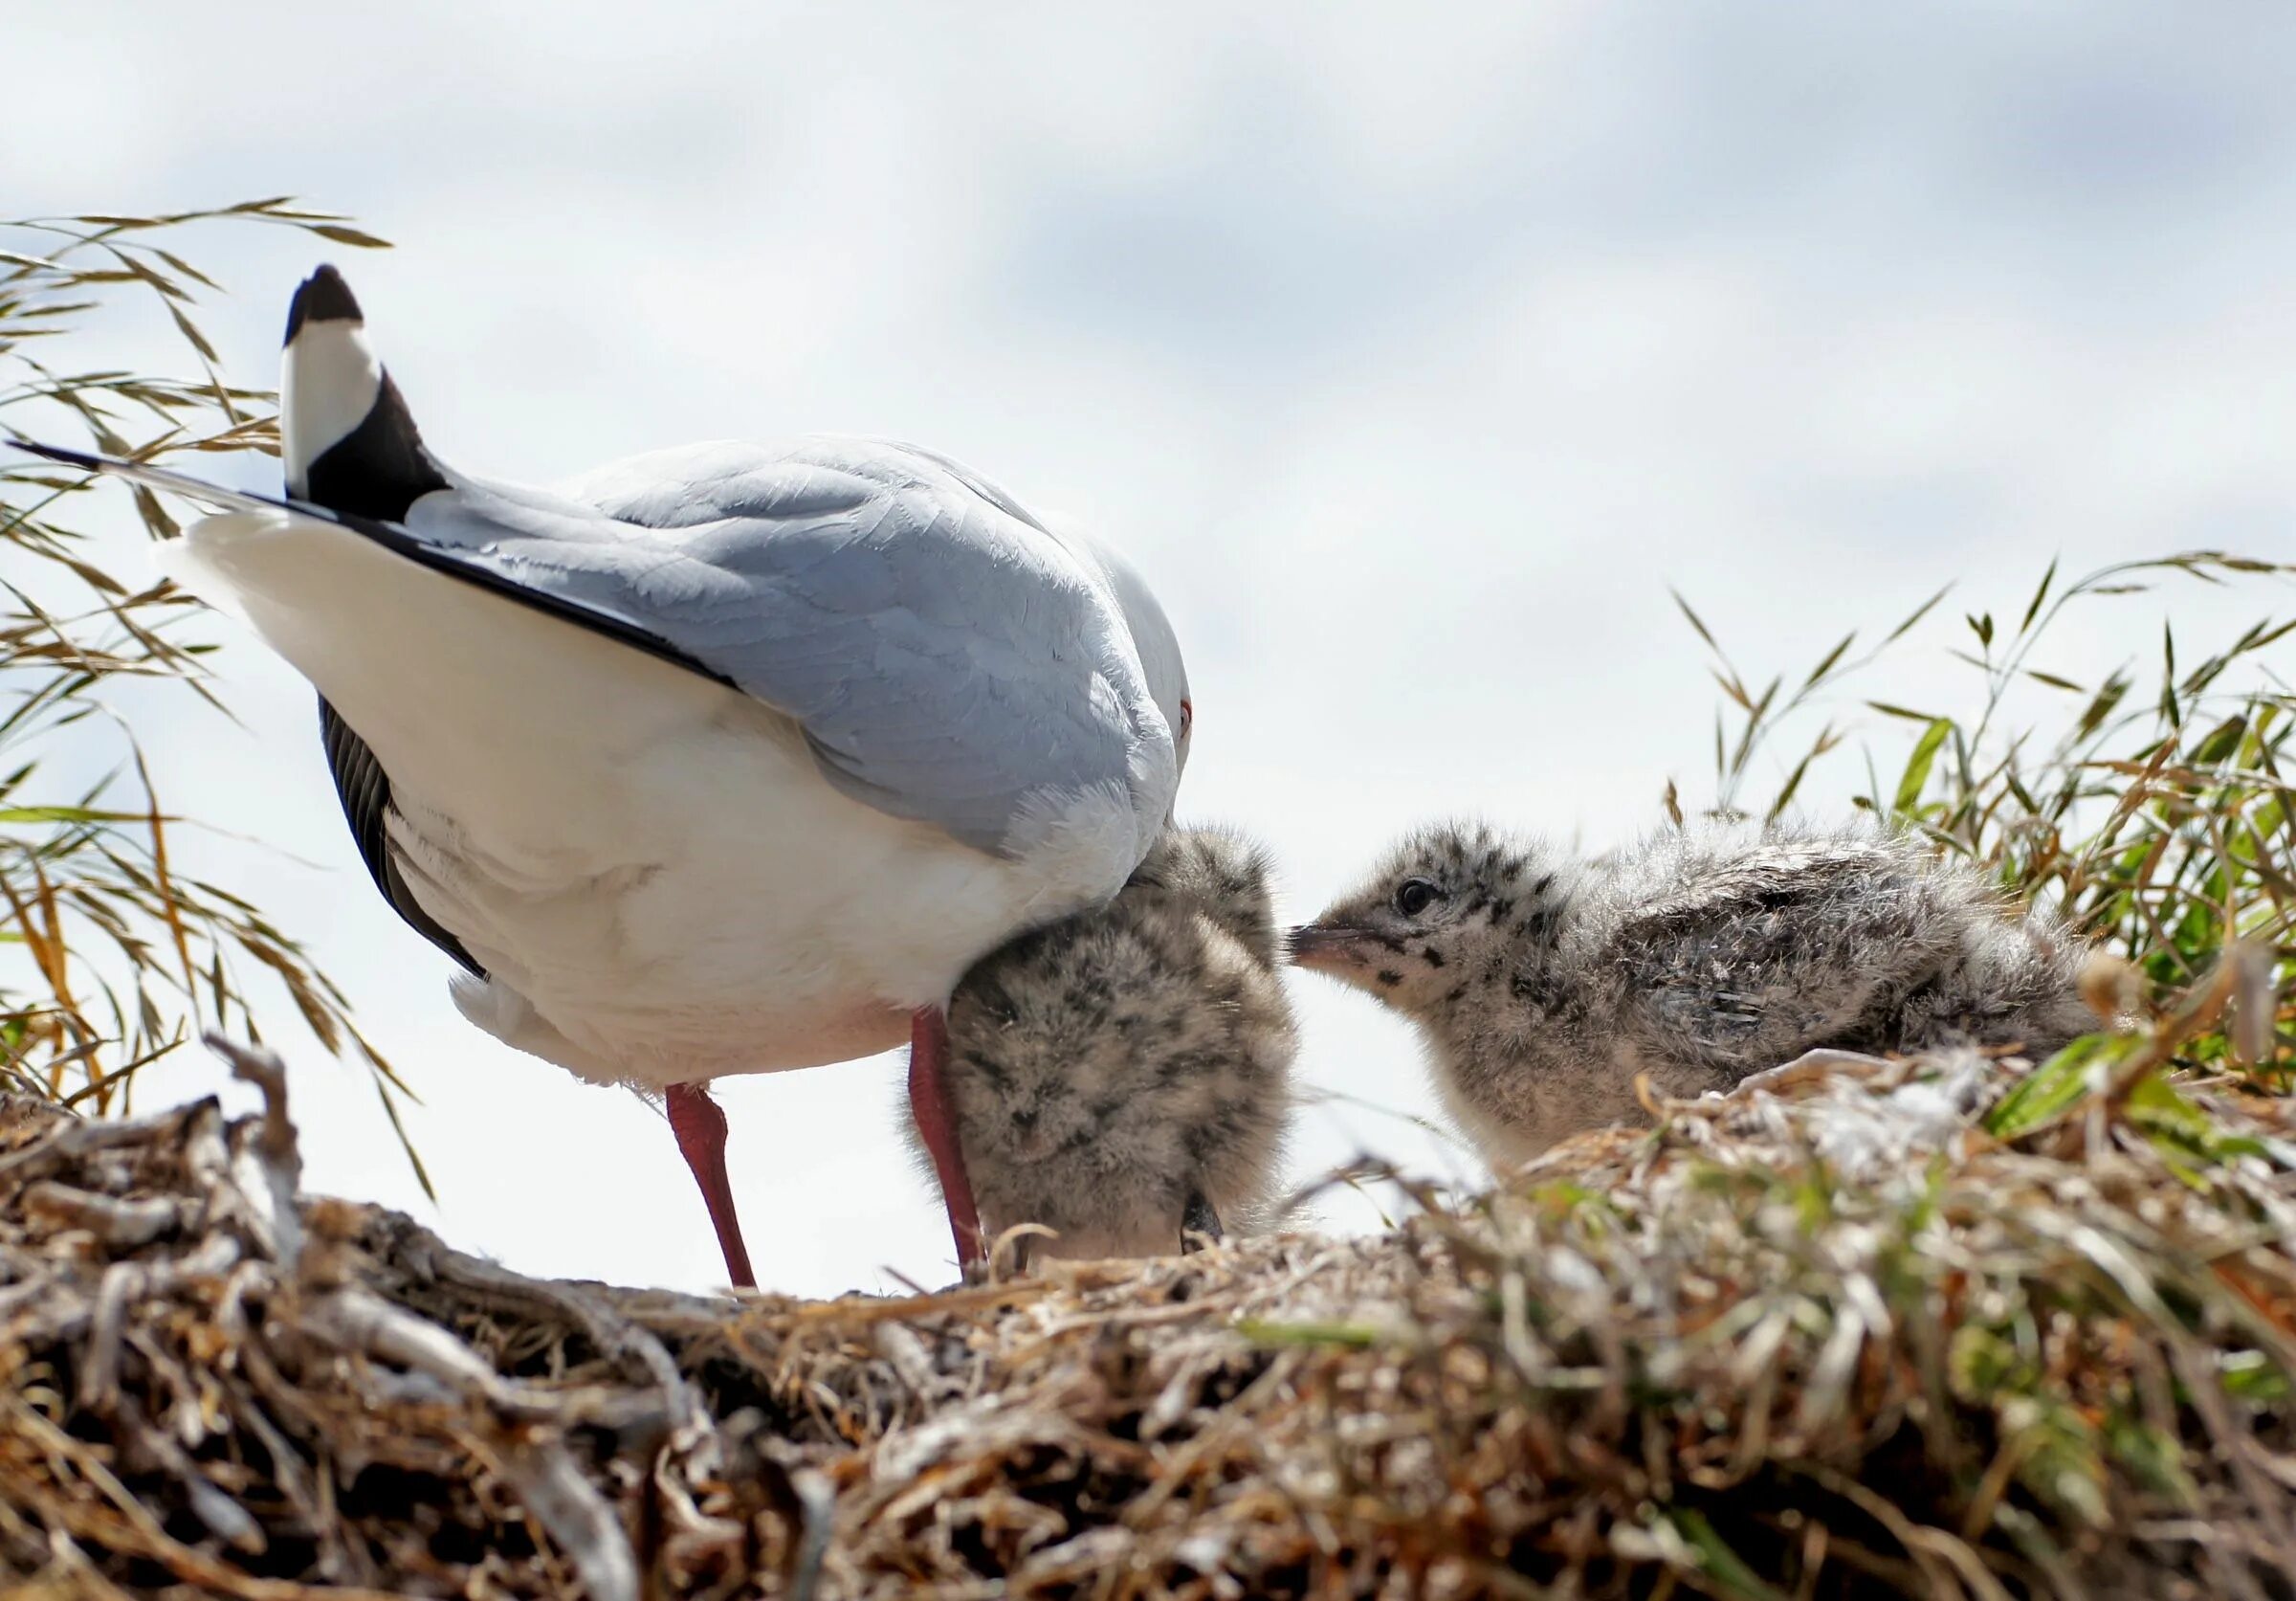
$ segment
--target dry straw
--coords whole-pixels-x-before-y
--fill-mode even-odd
[[[2232,998],[2231,981],[2162,1027],[2036,1074],[1972,1056],[1910,1063],[1821,1054],[1714,1101],[1656,1106],[1653,1127],[1583,1136],[1471,1207],[1432,1207],[1385,1238],[1281,1237],[1137,1266],[1054,1267],[1046,1277],[898,1300],[724,1301],[524,1279],[451,1250],[400,1215],[335,1201],[301,1205],[282,1076],[267,1056],[236,1054],[268,1109],[231,1123],[209,1101],[133,1123],[84,1122],[23,1099],[0,1112],[0,1573],[48,1593],[105,1595],[166,1588],[265,1599],[315,1593],[1257,1596],[1535,1594],[2284,1596],[2296,1563],[2296,1134],[2287,1101],[2226,1078],[2171,1088],[2152,1064]]]

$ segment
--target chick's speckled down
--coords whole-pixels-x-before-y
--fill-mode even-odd
[[[1160,839],[1112,903],[1028,933],[994,952],[966,972],[949,1005],[948,1095],[983,1226],[991,1238],[1019,1222],[1042,1223],[1060,1237],[1030,1241],[1029,1253],[1079,1258],[1167,1255],[1181,1249],[1183,1231],[1248,1232],[1261,1222],[1278,1176],[1297,1032],[1281,982],[1282,940],[1274,921],[1268,857],[1254,845],[1223,830],[1174,827]]]
[[[1518,1161],[1578,1130],[1635,1117],[1634,1077],[1675,1098],[1721,1089],[1820,1046],[1876,1054],[1941,1045],[2017,1046],[2038,1057],[2098,1025],[2077,991],[2086,945],[2049,915],[2009,907],[1975,871],[1938,858],[1924,841],[1873,830],[1707,825],[1663,832],[1601,858],[1586,859],[1482,826],[1449,824],[1418,833],[1394,851],[1365,885],[1299,932],[1299,961],[1366,990],[1422,1025],[1440,1089],[1460,1123],[1494,1162]]]

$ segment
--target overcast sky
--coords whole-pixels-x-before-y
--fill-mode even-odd
[[[2254,6],[1587,4],[1375,8],[770,5],[454,5],[166,7],[0,0],[0,213],[169,209],[286,192],[355,215],[399,248],[338,255],[430,439],[448,459],[492,475],[552,479],[615,455],[691,438],[858,431],[924,442],[1118,543],[1159,588],[1187,651],[1199,719],[1181,814],[1243,823],[1275,845],[1292,911],[1310,913],[1406,824],[1465,810],[1600,844],[1654,822],[1665,783],[1708,794],[1713,694],[1667,586],[1687,593],[1754,671],[1804,668],[1847,626],[1888,626],[1941,583],[1964,589],[1868,692],[1946,709],[1967,700],[1947,653],[1964,608],[2018,609],[2053,554],[2077,568],[2198,545],[2296,556],[2296,13]],[[210,839],[184,848],[311,942],[427,1102],[408,1119],[442,1197],[422,1203],[362,1079],[286,1030],[311,1188],[386,1201],[520,1270],[701,1287],[720,1278],[717,1248],[666,1126],[628,1094],[589,1087],[473,1032],[446,1001],[447,965],[370,893],[324,774],[307,686],[221,622],[224,689],[245,726],[185,710],[155,737],[161,789],[180,811],[236,814],[265,848]],[[737,1187],[762,1282],[810,1294],[950,1278],[946,1226],[895,1137],[897,1057],[724,1083]],[[1361,998],[1305,982],[1306,1082],[1416,1116],[1434,1113],[1411,1038]],[[188,251],[235,292],[208,320],[235,372],[268,384],[287,296],[320,252],[284,231],[215,231]],[[2077,676],[2155,651],[2164,608],[2191,636],[2288,596],[2214,598],[2188,587],[2076,614],[2047,662]],[[1367,1145],[1437,1174],[1468,1169],[1403,1118],[1346,1105],[1302,1116],[1292,1167],[1309,1175]],[[81,346],[88,360],[160,356],[160,328],[115,321]],[[147,1099],[202,1094],[215,1075],[188,1054],[149,1078]],[[1326,1224],[1366,1226],[1369,1204],[1340,1197]],[[1838,806],[1855,767],[1811,792]]]

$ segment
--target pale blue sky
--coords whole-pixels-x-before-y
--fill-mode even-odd
[[[1188,650],[1201,728],[1181,808],[1268,834],[1303,913],[1412,820],[1466,809],[1599,842],[1650,822],[1668,776],[1702,793],[1713,697],[1666,586],[1680,586],[1756,669],[1804,666],[1851,623],[1887,625],[1941,582],[1969,578],[1969,602],[2014,607],[2054,553],[2075,567],[2205,543],[2296,554],[2296,17],[2261,7],[1724,5],[1373,8],[735,5],[289,7],[7,3],[0,211],[167,208],[285,192],[349,212],[399,243],[388,256],[342,256],[395,372],[442,455],[490,473],[545,478],[678,438],[842,429],[916,438],[1115,539],[1158,584]],[[250,815],[276,852],[208,842],[205,862],[309,936],[430,1103],[411,1120],[445,1197],[427,1221],[525,1270],[703,1285],[716,1249],[665,1129],[629,1097],[589,1089],[472,1033],[444,1001],[445,966],[372,897],[334,809],[300,681],[217,624],[228,688],[248,727],[184,716],[158,742],[163,783],[177,804]],[[730,1084],[736,1176],[763,1280],[808,1293],[946,1277],[944,1228],[894,1139],[891,1061]],[[413,1193],[360,1081],[303,1045],[295,1059],[313,1187],[411,1204]],[[1304,984],[1307,1080],[1420,1113],[1432,1111],[1409,1036],[1358,998]],[[210,323],[243,376],[268,374],[287,292],[318,256],[291,234],[211,234],[198,253],[235,290]],[[1441,1169],[1441,1148],[1394,1119],[1315,1110],[1295,1142],[1303,1174],[1369,1143]],[[2162,601],[2140,597],[2077,620],[2052,661],[2078,673],[2155,649]],[[1948,616],[1887,684],[1892,699],[1949,703]],[[121,321],[84,346],[91,359],[155,350],[157,330]],[[2177,590],[2180,629],[2261,608]],[[150,1089],[189,1095],[212,1076],[187,1060]]]

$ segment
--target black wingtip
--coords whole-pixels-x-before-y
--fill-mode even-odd
[[[103,458],[72,449],[41,444],[11,434],[0,440],[10,448],[61,464],[79,468],[93,472],[100,470],[104,464]]]
[[[364,321],[362,311],[346,281],[332,264],[322,264],[298,287],[292,300],[283,344],[291,344],[307,322],[347,321],[356,322]]]

